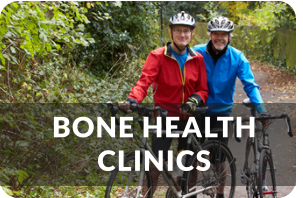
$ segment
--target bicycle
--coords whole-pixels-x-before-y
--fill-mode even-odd
[[[255,137],[247,137],[246,143],[245,160],[242,172],[241,173],[241,182],[246,185],[246,187],[248,198],[256,198],[260,195],[260,198],[270,197],[277,198],[277,191],[275,177],[275,168],[273,162],[272,153],[269,144],[269,136],[267,130],[262,127],[258,126],[257,121],[277,119],[284,119],[289,136],[293,138],[290,122],[290,117],[285,113],[280,114],[282,115],[277,115],[255,118]],[[249,99],[246,99],[242,102],[245,106],[250,108],[251,114],[254,117],[256,117],[256,110],[254,106]],[[242,121],[248,121],[248,119],[242,119]],[[237,137],[236,141],[240,141]]]
[[[198,175],[193,175],[191,171],[184,171],[181,180],[176,181],[168,170],[165,163],[162,165],[164,166],[163,171],[160,171],[165,181],[169,187],[166,193],[166,198],[185,198],[202,193],[204,196],[214,197],[219,189],[222,188],[222,183],[226,184],[223,190],[226,197],[231,198],[234,196],[235,188],[236,184],[235,173],[236,172],[235,159],[227,146],[223,143],[214,140],[208,141],[201,145],[195,136],[190,133],[187,138],[187,146],[193,145],[192,146],[194,153],[191,157],[187,156],[186,167],[200,165],[202,168],[205,164],[199,162],[198,157],[209,158],[205,155],[199,156],[197,155],[199,151],[204,150],[211,151],[210,155],[213,163],[211,163],[208,171],[202,172],[198,171]],[[154,153],[147,143],[147,137],[141,137],[140,143],[141,166],[140,173],[135,172],[135,156],[134,152],[128,153],[124,160],[124,166],[131,167],[131,172],[123,172],[119,171],[119,163],[112,172],[106,188],[105,198],[115,197],[132,198],[136,198],[147,197],[152,198],[153,194],[153,183],[150,171],[145,171],[143,167],[145,166],[144,151],[147,150],[155,157]],[[131,110],[138,113],[137,118],[144,116],[152,117],[152,113],[157,113],[158,116],[165,117],[168,112],[156,106],[154,109],[146,107],[141,107],[137,105],[131,105]],[[115,117],[119,111],[119,108],[110,103],[109,106],[111,114]],[[196,115],[206,113],[207,107],[198,107],[194,113]],[[194,176],[197,178],[195,183],[190,183],[190,178]],[[134,138],[140,139],[139,133],[134,133]],[[183,134],[183,131],[174,131],[174,133]],[[147,186],[147,190],[143,192],[143,186]],[[226,156],[226,160],[222,160],[222,155]],[[143,130],[142,122],[138,121]],[[155,130],[150,130],[150,133],[155,133]],[[162,130],[162,133],[165,134],[166,130]],[[219,131],[212,130],[212,132],[217,132]],[[121,187],[116,187],[115,185],[119,185]]]

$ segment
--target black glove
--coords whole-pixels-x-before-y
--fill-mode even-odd
[[[182,104],[180,108],[183,110],[186,110],[188,114],[189,113],[193,113],[195,111],[198,104],[198,102],[194,97],[190,97],[186,102]]]
[[[125,101],[119,102],[119,103],[118,105],[121,110],[126,113],[131,113],[132,111],[130,109],[130,105],[136,103],[134,104],[138,104],[138,103],[135,99],[129,98],[128,97]]]
[[[137,100],[131,98],[127,98],[124,102],[125,103],[134,104],[132,103],[138,104]]]
[[[270,119],[263,119],[265,120],[261,120],[261,121],[263,128],[267,129],[269,126],[271,122]],[[262,112],[261,114],[260,112],[260,117],[266,117],[271,115],[267,112]]]

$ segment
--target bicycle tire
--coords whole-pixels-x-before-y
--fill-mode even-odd
[[[129,178],[131,182],[129,186],[129,190],[127,192],[126,196],[129,197],[133,197],[137,194],[138,186],[140,178],[140,171],[133,171],[133,173],[131,176],[131,172],[123,171],[119,171],[119,165],[117,165],[111,174],[108,182],[105,194],[105,198],[113,198],[122,197],[124,193],[125,187]],[[147,198],[152,198],[153,194],[152,189],[152,179],[151,175],[149,171],[145,171],[144,179],[144,183],[143,186],[147,185],[148,187],[148,191],[147,193],[143,192],[141,193]],[[124,160],[124,167],[129,167],[131,163],[133,165],[135,160],[135,156],[136,155],[133,154],[126,156]],[[134,170],[133,167],[132,170]]]
[[[277,193],[275,177],[275,173],[273,163],[273,161],[270,149],[262,149],[261,151],[260,158],[259,171],[258,186],[259,190],[260,198],[277,198]]]
[[[224,194],[226,198],[232,198],[234,195],[236,183],[236,173],[235,158],[233,158],[232,154],[228,148],[225,144],[221,143],[221,147],[219,152],[219,142],[214,140],[212,141],[208,141],[201,145],[202,150],[210,150],[212,151],[209,156],[214,156],[218,153],[224,154],[226,157],[226,161],[221,163],[219,157],[219,161],[215,167],[211,163],[211,168],[204,172],[198,171],[198,178],[196,183],[190,183],[191,171],[187,171],[183,173],[183,179],[185,179],[185,186],[183,186],[185,193],[189,193],[190,189],[194,184],[198,188],[203,187],[214,186],[218,187],[210,189],[205,192],[199,194],[199,197],[215,197],[218,189],[217,189],[220,185],[218,180],[220,180],[220,176],[215,169],[222,167],[224,163],[226,166],[225,172],[226,174],[226,180],[224,190]],[[196,151],[194,155],[190,158],[187,164],[189,166],[193,164],[198,161],[197,158],[198,151]],[[203,164],[200,162],[197,164],[203,168]],[[202,156],[203,158],[207,158],[207,156]]]
[[[258,182],[257,177],[258,179],[257,172],[254,171],[256,170],[255,163],[255,153],[254,146],[251,141],[251,138],[247,138],[246,147],[246,151],[245,156],[247,159],[247,163],[244,165],[243,172],[247,177],[251,179],[251,183],[250,184],[245,180],[241,182],[245,184],[246,181],[246,189],[248,198],[258,198],[258,185],[257,187]]]

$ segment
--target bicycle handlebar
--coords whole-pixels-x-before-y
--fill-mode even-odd
[[[158,106],[154,108],[150,108],[146,106],[140,106],[136,104],[132,104],[131,103],[130,108],[133,112],[143,113],[142,114],[149,117],[151,116],[151,113],[157,113],[158,115],[158,116],[162,117],[166,117],[168,115],[168,111],[159,107]]]
[[[284,119],[285,121],[285,122],[287,129],[288,134],[290,137],[294,137],[293,136],[291,125],[290,118],[288,114],[287,113],[283,113],[280,115],[271,115],[273,116],[269,115],[269,116],[256,117],[255,120],[259,120],[259,121],[263,120],[274,119]],[[242,121],[249,121],[249,119],[247,118],[243,118]]]
[[[136,104],[132,104],[131,103],[130,108],[133,112],[143,113],[142,114],[149,117],[155,112],[159,115],[157,116],[165,117],[168,115],[168,111],[159,107],[151,108],[144,106],[140,106]],[[290,137],[294,137],[293,136],[290,119],[289,115],[287,113],[283,113],[280,115],[272,115],[260,117],[256,117],[255,120],[259,120],[276,119],[285,119],[285,123],[287,128],[287,131]],[[119,107],[115,106],[112,102],[108,102],[108,105],[112,114],[112,115],[116,117],[117,123],[119,123],[119,119],[116,116],[116,115],[119,111]],[[208,109],[208,107],[205,103],[203,107],[197,107],[193,115],[197,115],[205,113]],[[242,118],[242,121],[249,121],[249,118]]]
[[[193,113],[193,115],[196,115],[203,114],[208,110],[208,106],[205,104],[201,107],[196,107],[196,109]]]
[[[157,106],[154,108],[150,108],[146,106],[140,106],[137,104],[133,104],[130,104],[130,110],[133,110],[131,111],[141,113],[146,116],[151,116],[151,113],[156,113],[162,117],[166,117],[168,115],[168,111],[158,106]],[[205,113],[207,111],[208,107],[205,103],[204,106],[200,107],[197,107],[195,111],[191,114],[196,115],[197,115]],[[108,105],[110,109],[110,111],[114,116],[119,112],[120,108],[116,106],[111,102],[107,102]]]
[[[149,116],[150,114],[148,113],[153,113],[155,112],[162,117],[166,117],[168,115],[168,111],[157,106],[153,109],[154,108],[149,108],[145,106],[140,106],[136,104],[132,104],[131,103],[130,108],[133,112],[137,111],[136,112],[142,113]],[[207,111],[208,107],[205,103],[203,107],[196,107],[196,110],[191,114],[195,115],[193,116],[205,113]]]

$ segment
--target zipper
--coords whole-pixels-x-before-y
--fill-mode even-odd
[[[182,104],[184,103],[185,89],[185,78],[186,74],[185,70],[186,72],[185,68],[187,60],[186,62],[185,62],[183,70],[184,74],[184,79],[183,77],[180,65],[178,61],[176,59],[166,55],[166,54],[164,55],[176,61],[179,67],[180,75],[181,73],[182,88]],[[184,115],[183,119],[187,118],[186,117],[186,115]]]
[[[217,85],[220,77],[220,67],[218,66],[217,65],[212,57],[210,56],[213,62],[214,68],[212,74],[212,82],[216,83],[215,84],[215,87]],[[217,70],[217,77],[218,78],[214,79],[214,76],[213,78],[215,71],[216,73],[216,68]],[[216,61],[218,62],[221,57]]]
[[[185,76],[186,72],[185,67],[186,66],[186,62],[185,62],[183,70],[184,76],[184,78],[182,78],[183,74],[182,76],[182,73],[180,65],[179,65],[181,76],[181,77],[183,85],[182,90],[183,94],[182,99],[182,105],[184,103],[185,89],[185,78],[186,74]],[[183,118],[184,120],[186,117],[186,115],[184,115]]]
[[[182,98],[182,105],[184,103],[185,89],[185,75],[186,71],[185,73],[185,67],[186,63],[184,64],[183,73],[184,71],[184,75],[183,77],[182,73],[179,63],[178,64],[180,69],[182,84],[183,84],[182,91],[182,95],[183,93]]]
[[[213,76],[215,72],[216,68],[216,64],[214,60],[207,50],[206,51],[206,52],[209,56],[211,59],[213,63],[214,67],[212,71],[212,82],[216,82],[215,83],[216,86],[217,84],[219,79],[220,73],[220,67],[218,68],[218,72],[217,79],[214,81]],[[217,60],[218,63],[219,60],[222,56]]]
[[[182,87],[182,104],[184,103],[185,89],[185,78],[186,74],[185,70],[186,62],[188,61],[185,62],[183,70],[184,72],[184,78],[182,74],[181,68],[178,61],[174,58],[171,57],[167,55],[164,55],[176,61],[179,67],[180,75],[181,75]]]
[[[157,82],[157,85],[153,94],[153,96],[156,94],[158,87],[159,84]]]

